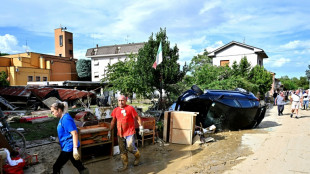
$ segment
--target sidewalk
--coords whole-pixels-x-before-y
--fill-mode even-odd
[[[291,106],[289,105],[285,105],[284,114],[283,116],[277,116],[277,107],[273,107],[269,112],[269,116],[264,119],[260,126],[261,127],[267,126],[263,129],[269,132],[268,134],[250,134],[252,140],[259,139],[260,141],[252,145],[254,150],[252,155],[246,157],[244,161],[235,166],[230,170],[223,173],[228,174],[233,174],[248,173],[255,174],[268,173],[272,174],[299,173],[310,173],[310,111],[303,110],[299,110],[300,119],[290,118]],[[274,124],[279,126],[270,127],[265,124]]]

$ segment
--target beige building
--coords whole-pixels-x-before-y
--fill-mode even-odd
[[[73,81],[77,80],[78,78],[76,70],[76,61],[78,60],[72,58],[73,54],[73,45],[72,34],[66,31],[62,28],[58,29],[55,29],[55,52],[57,56],[38,53],[33,52],[29,52],[17,54],[12,55],[0,56],[0,71],[5,71],[8,75],[8,79],[10,83],[10,86],[23,86],[27,85],[27,82],[54,81],[64,81],[68,80]]]

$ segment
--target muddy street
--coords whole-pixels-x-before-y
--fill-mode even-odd
[[[276,106],[268,111],[265,118],[261,124],[257,129],[217,133],[212,136],[216,141],[204,144],[185,145],[156,143],[155,145],[147,144],[144,148],[139,147],[141,154],[141,165],[133,167],[134,156],[129,153],[129,169],[121,173],[131,174],[135,173],[185,173],[245,173],[252,171],[251,173],[265,173],[271,171],[274,173],[288,173],[299,170],[292,169],[282,170],[275,168],[271,165],[270,168],[263,167],[264,165],[274,162],[276,166],[281,166],[293,159],[287,160],[287,156],[290,156],[294,150],[286,150],[289,146],[293,146],[293,140],[288,139],[289,145],[284,142],[279,146],[279,137],[284,137],[284,133],[289,133],[293,126],[297,126],[298,130],[297,132],[305,134],[305,131],[301,131],[299,127],[303,127],[303,122],[307,122],[307,115],[309,111],[302,111],[302,119],[291,119],[288,114],[290,106],[286,105],[284,116],[278,117],[276,111]],[[58,156],[60,149],[56,143],[29,149],[29,153],[38,153],[40,163],[25,170],[25,173],[50,173],[54,162]],[[87,164],[86,165],[89,169],[91,173],[118,173],[116,169],[122,165],[119,154],[109,159]],[[70,173],[74,174],[79,172],[72,166],[71,162],[68,162],[63,169],[63,173]],[[278,154],[286,152],[284,161],[276,159]],[[297,155],[299,161],[301,158],[310,159],[305,157],[310,155],[310,154],[305,152],[301,157]],[[298,168],[302,172],[309,172],[310,167]],[[310,163],[306,159],[302,163]],[[306,132],[306,136],[309,138],[310,134]],[[277,148],[279,152],[273,155]],[[274,141],[272,136],[276,136]],[[305,124],[309,126],[310,122]],[[285,132],[276,132],[286,130]],[[283,147],[282,151],[278,149]],[[271,156],[274,158],[269,158]]]

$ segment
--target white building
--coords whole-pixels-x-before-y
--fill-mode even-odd
[[[140,48],[144,47],[145,43],[133,43],[131,44],[124,44],[120,45],[104,46],[98,47],[98,45],[94,48],[89,48],[86,53],[86,58],[91,58],[91,62],[92,80],[94,82],[99,81],[103,78],[105,77],[106,69],[109,63],[111,65],[119,61],[124,61],[127,57],[128,55],[133,54],[137,54]]]
[[[263,59],[268,58],[267,54],[265,53],[263,49],[262,49],[245,44],[234,41],[231,42],[209,53],[208,56],[213,59],[213,65],[216,66],[225,66],[227,63],[230,67],[232,66],[234,61],[235,61],[239,64],[241,59],[246,56],[249,63],[250,63],[252,67],[256,66],[257,65],[263,66]]]

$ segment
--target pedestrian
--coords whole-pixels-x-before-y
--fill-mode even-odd
[[[139,164],[140,157],[140,153],[136,146],[135,145],[135,119],[139,120],[138,121],[139,127],[139,134],[143,136],[143,127],[141,123],[141,119],[134,108],[131,106],[126,104],[127,100],[127,99],[124,95],[120,95],[118,98],[118,107],[113,110],[111,115],[112,119],[111,123],[110,130],[113,130],[116,120],[117,122],[117,128],[118,142],[121,155],[121,159],[123,164],[123,167],[119,168],[118,171],[123,171],[127,169],[128,165],[128,151],[133,154],[134,154],[135,158],[134,164],[135,166]]]
[[[285,97],[283,92],[280,92],[280,95],[278,95],[275,101],[277,106],[278,106],[278,116],[279,116],[283,115],[284,105],[286,104],[285,101]]]
[[[308,110],[309,100],[309,94],[307,93],[309,93],[307,89],[303,95],[303,108],[304,110]]]
[[[274,105],[276,105],[276,98],[278,95],[277,91],[274,91],[273,97],[274,99]]]
[[[300,98],[299,90],[296,90],[296,92],[292,94],[291,99],[292,106],[291,104],[292,109],[290,117],[292,118],[294,113],[295,110],[296,112],[296,117],[294,118],[298,119],[298,110],[300,106],[300,104],[302,100],[301,96]]]
[[[80,160],[80,156],[77,149],[80,145],[78,138],[77,128],[73,119],[67,112],[68,110],[68,104],[65,102],[58,102],[51,105],[51,111],[53,115],[59,118],[60,118],[57,128],[57,130],[59,141],[61,148],[61,152],[54,165],[53,166],[53,174],[59,174],[61,169],[69,159],[73,165],[77,168],[80,174],[87,174],[89,173],[88,169],[84,167],[84,166]]]

